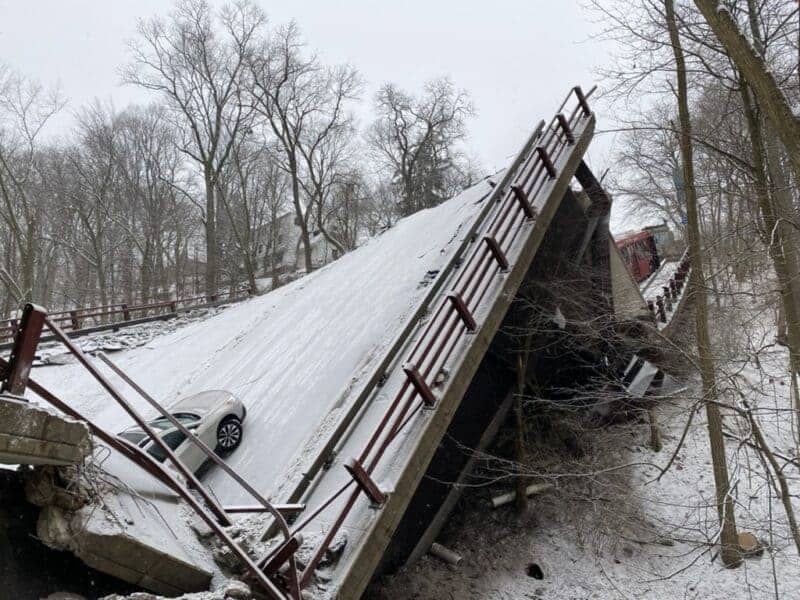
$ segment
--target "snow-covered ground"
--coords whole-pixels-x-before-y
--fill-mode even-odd
[[[369,588],[367,599],[513,599],[562,600],[628,598],[660,600],[683,599],[800,598],[800,557],[789,533],[785,512],[774,488],[766,483],[763,465],[751,447],[728,439],[727,446],[731,479],[735,488],[738,530],[751,532],[768,547],[761,557],[747,558],[739,569],[723,569],[711,543],[718,531],[704,410],[698,410],[672,467],[660,480],[656,477],[677,448],[690,409],[699,397],[699,381],[691,375],[684,381],[670,380],[657,410],[664,446],[660,453],[649,448],[649,425],[643,420],[605,426],[583,434],[588,452],[577,460],[551,451],[545,442],[530,469],[534,480],[555,482],[555,490],[532,498],[527,514],[517,518],[512,507],[495,510],[488,508],[489,496],[498,493],[498,486],[469,490],[463,511],[455,514],[440,541],[465,558],[455,569],[430,556]],[[795,509],[800,509],[800,464],[797,460],[788,378],[787,350],[774,344],[773,309],[765,303],[752,304],[718,313],[714,339],[721,367],[719,380],[724,399],[742,406],[738,388],[751,403],[788,479]],[[740,439],[748,438],[749,429],[726,410],[726,430]]]
[[[426,286],[447,261],[492,188],[484,181],[436,208],[419,212],[332,264],[271,293],[227,307],[210,318],[192,323],[134,349],[117,352],[112,358],[145,389],[165,403],[200,390],[227,388],[242,399],[248,410],[243,444],[229,459],[230,464],[263,493],[269,495],[286,472],[296,453],[310,438],[325,435],[316,427],[329,413],[345,406],[347,391],[372,367],[426,291]],[[74,363],[35,370],[35,378],[100,425],[116,432],[130,426],[130,420],[83,368]],[[223,502],[238,503],[252,501],[245,493],[212,468],[206,481]],[[111,377],[139,409],[151,414],[130,388]]]

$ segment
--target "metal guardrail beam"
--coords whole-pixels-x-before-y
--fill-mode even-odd
[[[346,437],[348,431],[374,390],[385,376],[386,372],[420,321],[428,315],[429,307],[440,292],[447,279],[459,265],[468,247],[472,244],[477,233],[512,181],[514,173],[521,165],[541,136],[545,123],[540,121],[522,149],[500,181],[483,201],[484,205],[448,262],[440,271],[414,312],[407,320],[367,380],[356,395],[349,403],[346,411],[302,477],[289,494],[287,502],[297,502],[309,489],[318,475],[329,461],[335,449]],[[267,532],[268,537],[273,532]]]

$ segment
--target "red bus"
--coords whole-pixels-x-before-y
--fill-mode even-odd
[[[616,240],[616,244],[622,255],[624,261],[636,281],[641,282],[658,269],[660,262],[655,240],[651,232],[645,230],[627,234]]]

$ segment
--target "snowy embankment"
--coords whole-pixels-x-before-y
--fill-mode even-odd
[[[724,569],[716,553],[717,517],[705,411],[699,406],[672,467],[658,480],[658,474],[675,452],[690,410],[700,397],[700,383],[693,376],[687,381],[670,381],[657,408],[664,448],[656,453],[648,446],[649,427],[645,419],[577,431],[586,452],[577,459],[534,435],[532,439],[531,481],[552,481],[554,490],[532,497],[527,513],[517,518],[512,506],[492,511],[488,498],[511,485],[509,480],[469,491],[464,511],[454,516],[439,541],[464,557],[456,569],[430,556],[373,586],[365,597],[371,600],[508,599],[554,600],[623,599],[667,600],[800,599],[800,560],[775,486],[768,483],[761,459],[751,446],[737,440],[752,441],[747,423],[725,410],[729,467],[736,505],[738,531],[753,533],[766,547],[762,555],[745,559],[739,569]],[[718,319],[715,341],[720,366],[718,379],[724,400],[742,406],[738,388],[748,399],[789,482],[795,511],[800,510],[800,465],[795,447],[795,422],[791,407],[787,351],[773,344],[772,307],[765,304],[725,312],[726,320]]]
[[[188,394],[208,389],[226,389],[237,395],[247,407],[244,440],[239,449],[227,461],[265,495],[270,495],[297,453],[309,438],[325,434],[316,427],[330,411],[341,408],[346,390],[373,367],[397,330],[425,294],[427,285],[453,252],[492,188],[485,180],[446,203],[407,218],[363,246],[322,269],[266,295],[230,306],[208,319],[191,324],[134,349],[117,353],[111,358],[144,388],[165,404]],[[132,423],[84,369],[75,364],[36,369],[36,379],[100,425],[116,433]],[[220,473],[212,470],[205,479],[222,502],[240,503],[253,500]],[[152,414],[134,392],[112,376],[112,380],[141,411]]]

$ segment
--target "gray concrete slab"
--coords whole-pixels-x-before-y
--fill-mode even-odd
[[[208,590],[214,569],[210,550],[202,546],[187,522],[184,506],[176,500],[162,497],[146,498],[129,488],[115,487],[106,490],[101,497],[74,512],[66,511],[56,506],[45,507],[40,514],[36,533],[48,546],[71,551],[90,567],[159,594],[172,595]]]
[[[5,464],[54,465],[70,465],[82,463],[91,450],[92,446],[88,427],[82,423],[56,413],[46,408],[35,405],[14,396],[2,395],[0,399],[0,462]]]

